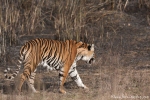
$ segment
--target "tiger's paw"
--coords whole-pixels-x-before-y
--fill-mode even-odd
[[[34,91],[35,94],[41,93],[38,91]]]
[[[59,92],[63,94],[66,94],[66,91],[62,89],[59,89]]]
[[[17,96],[18,95],[22,95],[23,94],[20,89],[16,89]]]
[[[85,90],[85,92],[89,92],[89,88],[88,87],[84,85],[84,87],[83,87]]]

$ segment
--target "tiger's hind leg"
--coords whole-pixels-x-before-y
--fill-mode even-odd
[[[20,82],[18,88],[19,93],[21,93],[21,89],[24,82],[29,79],[30,76],[33,71],[31,71],[35,69],[32,69],[32,64],[29,62],[28,62],[24,64],[24,70],[20,77]]]
[[[38,93],[40,92],[36,90],[34,86],[34,81],[36,73],[36,69],[35,71],[31,73],[30,77],[28,79],[27,83],[28,85],[34,93]]]
[[[20,82],[18,88],[19,95],[21,93],[21,89],[24,82],[27,78],[27,75],[24,73],[23,72],[20,76]]]

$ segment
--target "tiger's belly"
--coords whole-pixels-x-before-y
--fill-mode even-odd
[[[61,68],[62,64],[63,63],[58,62],[52,63],[54,62],[49,62],[45,60],[45,61],[40,62],[38,65],[39,67],[39,65],[42,66],[48,70],[46,71],[59,70]]]
[[[47,70],[47,71],[51,70],[49,71],[56,70],[51,66],[50,66],[45,62],[44,64],[43,62],[43,67],[48,69]]]

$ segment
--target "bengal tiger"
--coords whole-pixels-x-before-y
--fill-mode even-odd
[[[58,71],[59,71],[59,76],[60,80],[59,84],[60,84],[59,90],[60,92],[65,94],[66,92],[63,86],[65,82],[68,75],[69,74],[70,76],[76,83],[79,87],[84,87],[82,88],[87,89],[89,88],[85,85],[83,83],[77,71],[76,67],[76,63],[78,60],[82,60],[85,61],[90,64],[94,62],[95,61],[94,54],[94,44],[91,45],[86,43],[81,42],[77,42],[73,40],[60,41],[56,40],[42,39],[37,38],[39,39],[34,39],[27,42],[21,47],[20,52],[20,58],[18,61],[19,63],[18,68],[12,75],[8,75],[8,73],[10,70],[10,68],[8,68],[4,70],[4,74],[5,78],[10,80],[14,78],[18,74],[22,64],[22,66],[24,66],[23,72],[20,76],[20,82],[18,88],[17,88],[20,93],[21,91],[21,89],[24,82],[26,81],[33,92],[38,92],[34,87],[34,79],[36,74],[37,66],[40,65],[46,66],[50,69],[52,70],[54,69]]]

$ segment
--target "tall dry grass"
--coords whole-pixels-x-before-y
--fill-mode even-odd
[[[41,8],[43,5],[44,0],[39,1],[41,2],[36,2],[36,0],[19,0],[21,1],[13,0],[1,0],[0,3],[1,7],[0,8],[0,18],[1,24],[0,22],[1,29],[0,34],[5,34],[10,39],[9,44],[11,46],[13,41],[15,41],[17,37],[17,35],[27,34],[31,34],[35,32],[35,30],[39,25],[41,29],[43,19],[41,13]]]
[[[43,20],[41,12],[41,8],[43,5],[44,0],[42,0],[39,2],[38,2],[35,0],[15,0],[0,0],[0,38],[0,55],[5,59],[1,59],[5,62],[6,62],[5,53],[6,55],[6,47],[11,46],[14,44],[16,44],[17,40],[20,35],[33,34],[37,28],[43,29]]]
[[[70,0],[60,1],[62,0],[59,0],[55,1],[54,11],[54,15],[52,17],[54,20],[54,26],[58,35],[59,39],[65,40],[66,39],[73,39],[78,41],[85,38],[88,38],[89,34],[91,36],[93,36],[92,30],[88,30],[92,28],[91,23],[91,21],[100,20],[96,17],[100,17],[101,16],[97,14],[101,11],[101,7],[108,1],[102,3],[102,1],[98,1],[98,3],[96,0],[94,1],[78,0],[74,1]],[[91,16],[93,12],[94,16],[95,15],[94,17]]]
[[[93,24],[98,21],[105,15],[107,15],[107,11],[116,10],[124,10],[130,1],[128,0],[91,0],[93,1],[85,0],[75,0],[77,1],[67,0],[62,1],[60,0],[18,0],[0,0],[0,36],[2,36],[2,38],[5,38],[4,34],[7,36],[5,37],[9,39],[9,44],[10,46],[15,43],[16,43],[17,37],[19,35],[33,34],[36,30],[40,31],[45,29],[45,26],[49,25],[49,23],[52,23],[60,40],[60,38],[65,39],[74,39],[78,41],[82,38],[86,37],[92,34],[93,30]],[[149,1],[147,0],[137,0],[138,4],[139,2],[139,7],[141,7],[141,5],[147,5],[148,8],[149,6]],[[3,45],[5,44],[0,44]]]

